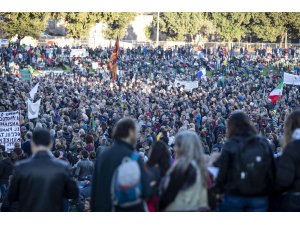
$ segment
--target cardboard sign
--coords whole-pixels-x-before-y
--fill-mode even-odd
[[[20,70],[21,78],[22,81],[27,81],[31,79],[31,74],[29,70],[27,69],[22,69],[24,70]]]
[[[6,146],[5,147],[6,151],[7,151],[14,148],[14,144],[16,143],[20,143],[21,134],[20,133],[20,128],[19,111],[12,111],[10,112],[0,112],[0,145]]]

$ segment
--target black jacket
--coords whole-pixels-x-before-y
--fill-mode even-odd
[[[239,195],[244,195],[240,193],[239,186],[236,179],[237,173],[237,167],[236,167],[238,160],[238,152],[241,151],[240,144],[236,141],[238,140],[242,142],[252,136],[251,134],[243,134],[245,135],[238,136],[232,139],[230,139],[224,144],[222,152],[220,157],[214,165],[219,168],[219,173],[216,182],[215,191],[218,193],[224,194]],[[270,145],[269,148],[269,156],[271,160],[270,174],[272,182],[268,183],[267,185],[269,189],[272,189],[274,178],[275,180],[275,162]],[[260,195],[267,195],[264,190]],[[268,142],[264,139],[266,143]]]
[[[112,211],[111,196],[111,184],[113,175],[118,166],[120,165],[124,157],[129,157],[132,155],[133,149],[130,145],[122,141],[118,140],[109,148],[98,155],[96,162],[94,174],[93,179],[92,194],[91,205],[92,211],[99,212]],[[144,168],[144,164],[142,158],[139,158],[138,162],[140,166],[141,170],[142,186],[142,197],[146,198],[151,194],[150,191],[148,179],[148,175]],[[142,204],[131,208],[122,209],[127,211],[143,211],[145,210]],[[120,209],[116,209],[116,211],[123,211]]]
[[[300,192],[300,140],[298,140],[290,143],[286,146],[281,157],[279,159],[277,165],[276,184],[277,188],[281,191],[288,192]]]
[[[0,161],[0,184],[8,184],[10,174],[11,175],[12,175],[13,169],[14,168],[12,163],[10,159],[11,158],[7,158]]]
[[[82,159],[78,161],[75,166],[75,176],[78,177],[78,180],[85,180],[88,176],[92,176],[94,169],[94,163],[88,159]]]
[[[24,152],[25,153],[26,153],[28,157],[32,155],[31,148],[31,142],[28,140],[24,142],[21,147]]]
[[[76,183],[70,178],[70,166],[64,161],[53,158],[55,157],[49,152],[38,152],[28,159],[20,162],[16,165],[15,171],[8,192],[8,202],[19,202],[19,207],[18,211],[27,212],[31,211],[46,212],[54,212],[63,211],[63,202],[65,198],[69,199],[73,199],[77,198],[79,192]]]

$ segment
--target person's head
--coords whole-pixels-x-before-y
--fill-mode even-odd
[[[162,176],[164,176],[169,168],[170,166],[170,153],[167,146],[164,142],[160,141],[158,141],[154,143],[151,149],[150,155],[147,164],[150,167],[157,165],[158,165]]]
[[[9,158],[8,157],[8,153],[4,151],[3,153],[2,151],[2,155],[3,159]]]
[[[227,122],[227,133],[226,131],[227,138],[231,138],[235,136],[238,136],[246,134],[251,135],[253,135],[257,133],[256,129],[255,128],[252,123],[248,117],[244,112],[240,111],[235,111],[229,118]]]
[[[116,140],[120,140],[124,141],[133,146],[136,144],[137,138],[137,129],[135,123],[132,119],[128,118],[125,118],[118,121],[113,130],[113,138]]]
[[[53,152],[53,154],[55,158],[59,158],[60,156],[60,152],[61,151],[57,150]]]
[[[32,131],[31,133],[30,131],[26,133],[25,138],[29,140],[32,138]]]
[[[89,155],[88,151],[84,150],[82,150],[81,153],[80,153],[83,159],[87,159],[89,156]]]
[[[33,133],[32,136],[31,143],[32,153],[35,153],[39,151],[50,151],[50,150],[52,147],[52,139],[49,130],[45,128],[36,128]]]
[[[90,152],[89,156],[91,160],[95,160],[96,158],[96,153],[97,152],[94,151]]]
[[[285,121],[284,128],[284,146],[285,146],[292,141],[300,138],[300,109],[298,109],[289,114]]]
[[[176,158],[178,161],[179,165],[184,172],[188,167],[191,161],[195,161],[200,168],[204,171],[204,151],[201,141],[200,143],[200,139],[198,136],[194,131],[186,130],[187,131],[182,131],[177,134],[175,138],[175,143],[174,148],[176,156]]]
[[[94,139],[92,135],[86,135],[86,139],[85,137],[86,141],[87,144],[93,143]]]

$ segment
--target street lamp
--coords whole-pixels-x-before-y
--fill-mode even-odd
[[[159,45],[159,26],[160,18],[160,14],[158,11],[157,15],[158,13],[157,18],[157,28],[156,43],[157,48]]]

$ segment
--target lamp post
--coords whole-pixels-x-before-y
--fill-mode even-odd
[[[156,43],[157,48],[159,45],[159,26],[160,18],[160,14],[158,11],[157,15],[158,13],[157,18],[157,28]]]

